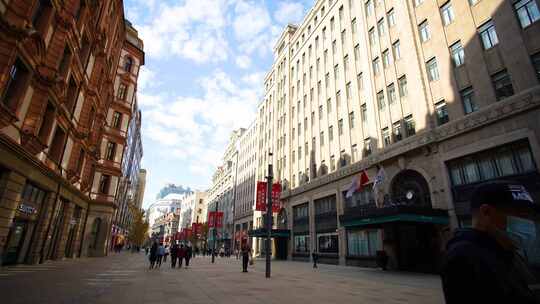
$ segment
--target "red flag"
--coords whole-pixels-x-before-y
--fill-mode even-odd
[[[280,183],[276,183],[272,185],[272,194],[271,192],[272,198],[272,212],[276,212],[275,213],[279,212],[279,211],[281,207],[280,201],[281,189],[281,185]]]
[[[360,177],[360,181],[358,185],[358,191],[361,191],[364,185],[365,186],[368,182],[369,184],[369,178],[365,169],[361,173]]]
[[[208,214],[208,226],[209,228],[213,228],[214,227],[215,219],[215,212],[213,211],[209,211]]]
[[[257,182],[256,195],[256,210],[259,211],[266,211],[266,203],[267,183],[265,182],[259,182],[261,181]]]
[[[222,228],[223,226],[223,219],[224,213],[220,211],[218,211],[215,216],[216,226],[218,228]]]

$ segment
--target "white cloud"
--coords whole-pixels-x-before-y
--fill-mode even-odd
[[[251,58],[245,55],[241,55],[236,57],[236,62],[237,66],[243,69],[246,69],[250,67],[251,65]]]
[[[274,18],[281,24],[286,24],[291,23],[296,24],[302,21],[304,14],[304,8],[301,3],[288,1],[282,1],[277,6],[277,10],[274,14]]]

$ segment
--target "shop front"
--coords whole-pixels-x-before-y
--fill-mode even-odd
[[[7,241],[3,253],[2,263],[5,265],[21,263],[25,262],[29,250],[38,224],[38,220],[42,211],[42,207],[46,196],[46,192],[38,187],[30,183],[26,183],[23,190],[21,201],[17,207],[7,238]]]

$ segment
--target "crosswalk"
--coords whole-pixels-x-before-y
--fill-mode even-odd
[[[137,279],[135,273],[138,271],[132,270],[111,269],[104,272],[98,273],[88,278],[84,279],[85,284],[91,286],[107,286],[113,284],[132,283]]]

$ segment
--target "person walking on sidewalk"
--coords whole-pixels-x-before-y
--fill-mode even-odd
[[[185,260],[186,268],[188,268],[190,260],[193,254],[192,246],[188,245],[187,244],[185,256]]]
[[[181,244],[178,250],[178,260],[179,268],[182,268],[183,259],[186,257],[186,250],[183,244]]]
[[[318,253],[315,251],[312,252],[313,268],[318,268],[317,264],[319,257]]]
[[[175,242],[171,247],[170,249],[171,261],[171,268],[175,268],[176,266],[178,255],[178,246]]]
[[[241,272],[248,272],[247,270],[249,261],[249,257],[251,252],[251,249],[247,243],[243,244],[241,249],[242,259],[242,267],[243,271]]]
[[[161,267],[162,262],[164,254],[165,254],[165,249],[163,245],[164,244],[160,244],[158,248],[157,255],[157,266],[160,267]]]
[[[164,262],[165,264],[167,260],[167,256],[169,255],[169,247],[167,244],[164,248],[163,264]]]
[[[534,232],[538,224],[538,218],[540,214],[540,207],[532,198],[524,186],[510,182],[497,181],[483,184],[475,189],[470,200],[472,219],[472,228],[456,230],[454,238],[447,243],[447,252],[443,265],[441,273],[444,296],[447,304],[466,303],[540,303],[540,296],[534,293],[534,287],[538,286],[538,280],[532,272],[525,257],[532,257],[538,249],[538,237]]]
[[[150,267],[148,268],[152,269],[154,268],[157,257],[158,246],[157,242],[154,242],[151,247],[149,251],[149,255]]]

